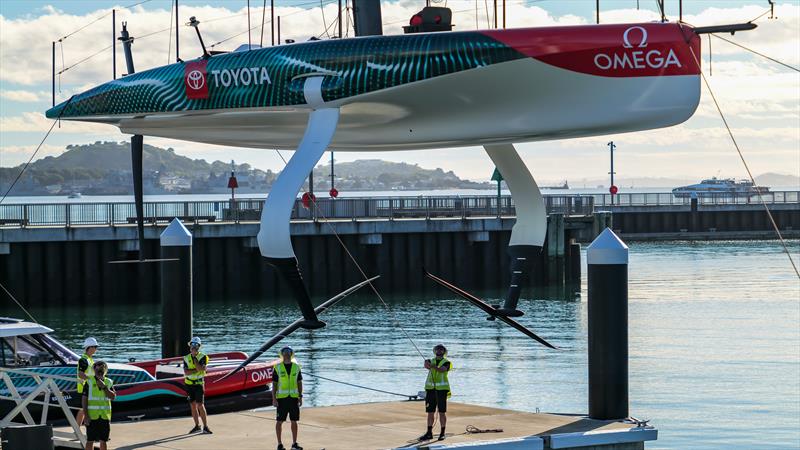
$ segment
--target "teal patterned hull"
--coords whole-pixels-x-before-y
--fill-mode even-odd
[[[127,116],[142,114],[211,110],[288,107],[306,104],[303,92],[304,77],[314,74],[326,74],[323,83],[323,97],[325,101],[341,100],[367,93],[526,57],[520,52],[479,32],[458,32],[397,36],[383,36],[311,42],[217,55],[206,60],[204,80],[207,98],[190,98],[186,66],[200,61],[173,64],[137,73],[106,83],[81,94],[49,110],[46,117],[77,118]]]

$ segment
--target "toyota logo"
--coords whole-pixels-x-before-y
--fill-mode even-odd
[[[638,48],[643,48],[647,47],[647,43],[648,35],[646,29],[640,26],[634,26],[629,28],[624,32],[623,36],[624,48],[631,48],[635,47],[631,43],[629,37],[629,33],[633,30],[640,30],[642,35],[640,43],[638,44]]]
[[[205,82],[205,78],[202,72],[198,70],[193,70],[188,74],[186,78],[187,86],[194,90],[200,90],[204,86]]]

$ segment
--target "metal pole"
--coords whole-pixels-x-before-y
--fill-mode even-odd
[[[494,28],[497,29],[498,27],[498,16],[497,18],[498,10],[498,5],[497,0],[494,0],[494,5],[493,3],[494,9]]]
[[[247,11],[248,31],[248,50],[252,49],[251,29],[250,8],[250,2],[251,1],[247,0]]]
[[[608,145],[610,149],[610,186],[614,186],[614,153],[615,145],[612,140]],[[611,204],[614,205],[614,193],[611,193]]]
[[[260,42],[260,47],[263,47],[264,27],[265,22],[266,4],[266,0],[263,0],[262,9],[262,21],[261,25]]]
[[[54,108],[55,104],[55,67],[56,53],[55,46],[56,48],[56,43],[54,40],[52,43],[52,105]]]
[[[175,0],[175,35],[176,57],[176,61],[180,61],[179,52],[179,9],[178,0]]]
[[[682,0],[679,0],[679,22],[682,22]]]
[[[506,29],[506,0],[503,0],[502,3],[502,10],[503,20],[502,25],[503,23],[503,29]]]
[[[271,38],[272,46],[276,45],[275,44],[275,23],[274,4],[274,0],[270,0],[271,10]],[[280,42],[280,37],[279,40]]]
[[[338,3],[338,38],[343,38],[342,16],[342,0],[339,0]]]
[[[112,9],[112,74],[113,78],[111,79],[116,79],[116,26],[115,11],[116,10]]]
[[[497,180],[497,217],[500,218],[502,209],[501,208],[501,180]]]
[[[603,420],[628,418],[629,405],[628,398],[628,247],[607,227],[592,243],[587,250],[588,276],[588,340],[589,418]]]
[[[600,5],[599,4],[599,0],[596,0],[596,23],[599,24],[600,22],[600,16],[599,9]]]
[[[178,261],[165,261],[161,263],[161,305],[162,309],[161,328],[161,340],[162,358],[169,358],[183,355],[187,344],[191,338],[192,332],[193,309],[192,271],[192,235],[176,217],[160,236],[161,254],[162,259],[174,259]]]
[[[277,16],[277,39],[280,46],[281,40],[281,17],[279,16]]]
[[[334,183],[335,178],[334,171],[334,153],[335,152],[331,151],[331,190],[333,190],[335,188]]]

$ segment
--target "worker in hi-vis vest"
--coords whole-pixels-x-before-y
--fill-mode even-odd
[[[86,433],[87,441],[84,450],[94,450],[94,443],[99,442],[101,450],[107,450],[107,442],[110,437],[110,424],[112,411],[111,402],[117,397],[113,387],[113,381],[106,377],[108,367],[106,363],[102,361],[93,362],[93,375],[87,378],[83,388],[82,399],[82,409],[84,413],[84,421],[86,425]]]
[[[194,422],[194,426],[189,433],[194,433],[202,431],[205,434],[212,434],[207,424],[207,415],[204,403],[204,381],[209,357],[200,351],[202,344],[201,339],[195,335],[189,342],[190,353],[184,357],[184,380],[185,388],[190,405],[190,409]],[[203,427],[201,430],[199,422],[202,418]]]
[[[297,450],[302,450],[301,446],[297,443],[299,415],[303,400],[303,392],[301,368],[294,356],[292,347],[285,346],[280,351],[281,360],[273,369],[272,387],[273,399],[273,404],[277,409],[276,432],[278,444],[277,450],[285,450],[282,441],[282,426],[288,417],[291,422],[291,427],[293,443],[290,449]]]
[[[79,397],[81,397],[83,393],[84,385],[87,379],[95,375],[93,368],[94,363],[93,356],[96,352],[98,347],[98,341],[93,337],[87,337],[83,343],[84,352],[77,364],[77,392]],[[80,409],[76,416],[76,420],[79,425],[83,423],[84,419],[84,414],[83,409]]]
[[[437,344],[433,349],[435,357],[424,362],[424,368],[428,370],[425,386],[426,395],[425,404],[427,415],[427,432],[418,439],[423,440],[429,440],[433,438],[432,431],[434,423],[434,414],[438,410],[441,429],[438,440],[443,440],[445,436],[447,401],[451,394],[448,373],[452,368],[452,364],[447,357],[447,350],[443,344]]]

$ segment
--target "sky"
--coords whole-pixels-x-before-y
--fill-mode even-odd
[[[56,47],[56,71],[65,70],[56,82],[56,103],[110,79],[112,75],[112,39],[110,10],[116,9],[117,23],[125,21],[136,39],[133,48],[137,71],[175,61],[171,0],[128,1],[84,0],[74,1],[2,0],[0,4],[0,166],[15,166],[28,160],[52,123],[42,115],[51,103],[51,42],[61,40]],[[698,179],[713,176],[744,178],[747,174],[705,86],[696,115],[683,124],[659,130],[587,138],[518,144],[519,153],[538,180],[549,182],[567,179],[576,186],[582,180],[608,177],[608,141],[615,141],[615,168],[621,185],[626,178],[659,177]],[[767,60],[716,38],[711,43],[713,63],[709,68],[709,41],[702,39],[703,69],[754,175],[770,172],[800,176],[800,73]],[[800,67],[800,0],[776,2],[774,20],[768,14],[757,20],[758,29],[724,37],[795,67]],[[218,42],[217,49],[231,50],[247,42],[247,0],[180,0],[180,22],[185,23],[191,15],[198,17],[207,46]],[[336,153],[337,162],[376,158],[453,171],[464,179],[489,180],[493,165],[479,146],[455,149],[369,153]],[[595,2],[591,0],[507,0],[507,24],[508,28],[595,23]],[[325,29],[336,16],[336,0],[309,1],[305,0],[276,0],[276,15],[281,15],[281,37],[301,41],[313,36],[327,37]],[[767,0],[683,0],[683,20],[697,26],[746,22],[769,10]],[[176,152],[193,158],[245,162],[262,169],[280,170],[285,164],[274,151],[206,145],[159,138],[145,138],[148,144],[174,148]],[[39,151],[37,158],[63,153],[67,144],[129,140],[114,126],[61,121]],[[659,20],[655,0],[600,0],[601,24]],[[485,29],[492,25],[492,1],[448,0],[456,30]],[[409,17],[424,6],[423,1],[381,1],[385,34],[400,34]],[[180,49],[183,59],[202,54],[192,29],[180,27]],[[255,44],[261,40],[262,1],[251,0],[251,38]],[[678,0],[666,0],[668,20],[678,20]],[[124,72],[124,56],[117,46],[117,74]],[[272,35],[267,9],[264,41],[268,46]]]

